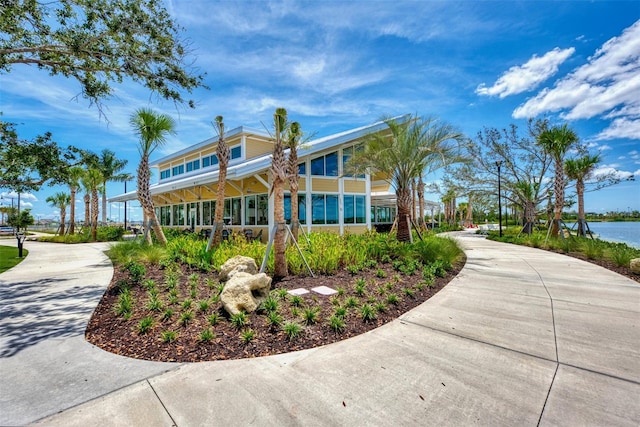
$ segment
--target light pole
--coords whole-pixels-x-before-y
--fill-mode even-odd
[[[496,163],[498,174],[498,196],[499,218],[499,236],[502,237],[502,221],[501,200],[501,173],[500,175],[502,162],[504,161],[497,161]]]

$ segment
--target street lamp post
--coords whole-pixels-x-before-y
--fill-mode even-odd
[[[124,224],[123,222],[124,227],[124,231],[126,234],[127,228],[127,203],[125,199],[124,204]],[[124,192],[126,195],[127,191],[127,180],[125,180],[124,183]]]
[[[496,163],[498,174],[498,196],[499,218],[499,235],[501,238],[503,234],[502,231],[502,221],[501,200],[501,166],[503,162],[501,161],[497,161]]]

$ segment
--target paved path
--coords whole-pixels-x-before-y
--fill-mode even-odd
[[[0,276],[0,425],[22,425],[82,403],[173,368],[178,365],[140,361],[110,354],[84,341],[85,327],[111,279],[113,271],[111,263],[103,252],[109,246],[103,243],[72,245],[26,242],[24,247],[30,252],[24,261]],[[0,239],[0,245],[16,245],[16,239]]]
[[[144,377],[144,373],[132,366],[132,385],[40,421],[44,425],[268,425],[552,425],[637,426],[640,415],[640,287],[639,283],[580,260],[534,249],[498,243],[467,233],[456,235],[468,254],[467,266],[444,290],[400,319],[359,337],[311,350],[255,359],[185,364],[161,375],[146,374],[146,379],[133,383],[133,376]],[[38,392],[47,397],[58,392],[57,384],[43,381]],[[109,370],[107,362],[94,370]],[[81,400],[88,400],[100,392],[95,391]],[[0,413],[7,406],[3,399]],[[68,402],[61,410],[76,403]]]

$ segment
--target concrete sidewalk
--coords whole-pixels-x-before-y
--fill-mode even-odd
[[[113,272],[112,264],[103,252],[109,245],[104,243],[71,245],[31,242],[24,242],[29,254],[23,262],[0,275],[0,398],[0,425],[23,425],[114,391],[177,366],[178,365],[135,360],[108,353],[84,341],[84,331],[92,313],[110,282]],[[16,239],[1,239],[0,245],[16,245]]]
[[[539,250],[493,242],[468,232],[455,234],[466,250],[467,264],[458,277],[434,297],[396,321],[358,337],[316,349],[265,358],[186,364],[161,375],[149,375],[143,380],[38,422],[43,425],[266,425],[576,425],[637,426],[640,415],[640,287],[639,283],[580,260]],[[37,393],[56,393],[57,384],[43,384]],[[132,373],[144,375],[132,367]]]

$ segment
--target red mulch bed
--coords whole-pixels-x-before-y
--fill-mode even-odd
[[[294,321],[302,325],[302,331],[295,339],[289,339],[281,328],[268,326],[266,312],[256,312],[249,315],[249,324],[242,329],[234,328],[220,302],[213,302],[204,312],[200,310],[199,301],[214,300],[219,291],[206,285],[205,277],[217,284],[217,274],[185,269],[180,276],[178,302],[171,304],[164,284],[166,272],[157,266],[147,264],[145,278],[155,280],[164,306],[161,312],[152,312],[147,309],[148,291],[139,284],[131,286],[134,309],[129,320],[115,313],[119,292],[119,283],[128,279],[128,273],[116,267],[112,281],[88,324],[85,335],[89,342],[109,352],[134,358],[170,362],[191,362],[258,357],[306,349],[328,344],[361,334],[393,320],[430,298],[458,274],[465,263],[462,259],[443,277],[436,277],[432,286],[419,286],[423,281],[420,269],[411,276],[395,271],[391,264],[381,264],[375,268],[362,271],[353,276],[345,269],[332,276],[291,276],[272,284],[272,289],[312,288],[324,285],[335,289],[344,288],[343,296],[324,296],[311,292],[302,296],[302,303],[296,314],[290,296],[279,300],[279,312],[283,318],[283,322]],[[363,319],[359,308],[349,308],[344,319],[345,323],[343,332],[335,332],[329,325],[328,319],[334,314],[337,306],[344,305],[349,296],[356,298],[360,304],[369,303],[372,307],[377,303],[384,303],[387,311],[375,311],[376,318],[367,322]],[[317,322],[306,325],[302,315],[305,308],[319,309]],[[140,319],[150,315],[154,318],[153,326],[144,334],[137,332]],[[365,295],[357,295],[355,289],[356,279],[367,280]],[[193,320],[184,327],[179,321],[181,313],[188,310],[193,313]],[[191,288],[187,277],[192,274],[198,275],[195,298],[191,298]],[[162,331],[177,331],[177,338],[172,342],[163,342]],[[205,343],[199,339],[201,332],[209,328],[216,337]],[[247,329],[254,331],[255,337],[247,343],[240,334]],[[399,302],[395,305],[385,301],[391,292],[399,296]],[[163,310],[169,307],[175,311],[170,320],[163,320]],[[218,313],[219,320],[213,327],[208,320],[213,313]],[[185,299],[193,299],[190,309],[181,308]]]

